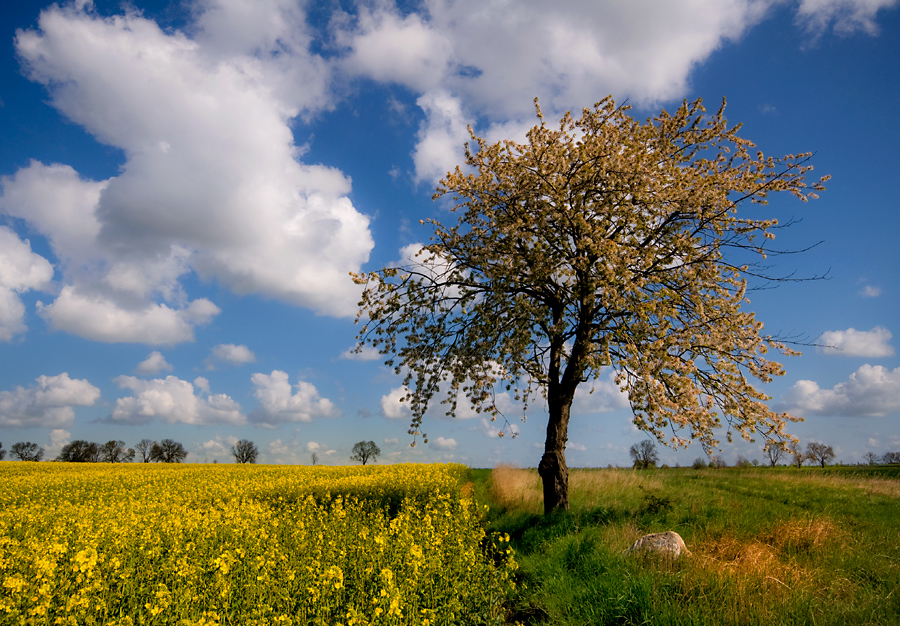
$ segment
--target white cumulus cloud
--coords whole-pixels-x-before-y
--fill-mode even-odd
[[[889,342],[892,336],[891,332],[882,326],[877,326],[869,331],[859,331],[853,328],[845,330],[823,332],[818,341],[823,346],[817,349],[827,355],[862,357],[885,357],[894,355],[895,351]]]
[[[443,450],[453,450],[457,447],[457,443],[455,439],[451,438],[447,438],[440,436],[435,439],[429,440],[429,443],[438,449]]]
[[[214,369],[218,363],[223,363],[234,366],[256,362],[256,355],[246,345],[224,344],[220,344],[213,347],[211,354],[205,361],[206,369]]]
[[[900,411],[900,368],[890,370],[882,366],[874,366],[866,364],[850,375],[849,379],[836,385],[830,389],[822,389],[815,381],[801,380],[794,384],[782,400],[783,406],[802,415],[807,414],[853,416],[882,416]]]
[[[152,351],[149,356],[136,367],[136,371],[141,374],[154,374],[163,371],[173,371],[173,366],[167,362],[164,356],[159,351]]]
[[[17,234],[7,227],[0,225],[0,341],[9,341],[27,329],[24,321],[25,307],[18,295],[27,291],[46,288],[53,276],[53,269],[49,261],[32,251],[29,240],[21,241]]]
[[[133,424],[143,424],[158,420],[168,423],[181,423],[198,425],[222,423],[237,425],[246,424],[246,418],[241,412],[240,405],[226,394],[209,394],[207,389],[198,389],[208,395],[198,395],[192,383],[170,375],[163,379],[142,380],[131,376],[120,376],[113,380],[121,388],[131,390],[134,395],[117,399],[109,421],[116,423]]]
[[[250,377],[254,388],[254,395],[261,403],[250,415],[250,419],[261,426],[272,427],[282,423],[309,422],[318,417],[335,417],[339,415],[339,411],[329,399],[321,397],[313,384],[299,380],[295,386],[290,385],[288,373],[274,369],[271,374],[255,373]]]
[[[857,31],[861,31],[871,35],[876,35],[879,30],[876,23],[876,17],[879,11],[897,6],[897,0],[800,0],[800,5],[797,11],[797,21],[814,34],[819,35],[832,26],[835,32],[842,35],[848,35]]]
[[[74,424],[74,406],[93,406],[101,396],[101,391],[86,380],[71,379],[67,372],[55,376],[40,376],[35,380],[36,384],[26,389],[20,386],[11,391],[0,391],[0,426],[60,428]]]
[[[336,169],[302,163],[291,129],[292,120],[331,107],[329,64],[308,50],[312,37],[299,4],[285,0],[253,2],[204,0],[195,5],[189,32],[166,31],[134,10],[106,18],[95,13],[91,2],[53,5],[42,12],[36,29],[16,32],[15,46],[27,77],[47,88],[52,106],[103,143],[122,149],[126,159],[119,174],[105,181],[84,180],[70,165],[33,163],[3,181],[2,211],[23,219],[47,238],[62,263],[64,287],[57,300],[41,309],[54,328],[96,340],[170,344],[192,340],[192,327],[209,319],[214,303],[190,299],[181,278],[190,273],[221,283],[239,294],[258,293],[331,315],[350,315],[355,312],[359,289],[347,275],[364,264],[373,245],[368,218],[357,211],[348,198],[351,181]],[[197,308],[204,308],[207,315],[196,318]]]

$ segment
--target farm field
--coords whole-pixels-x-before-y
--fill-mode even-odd
[[[223,465],[0,463],[0,624],[147,625],[211,626],[221,624],[418,624],[495,623],[503,620],[503,606],[516,565],[502,537],[486,537],[482,526],[484,509],[461,494],[469,470],[462,465],[410,465],[338,467]]]
[[[608,470],[573,470],[570,475],[572,511],[547,517],[542,514],[540,481],[536,471],[502,467],[492,470],[475,470],[477,494],[492,504],[488,528],[510,534],[520,568],[507,620],[524,624],[733,625],[900,625],[900,468],[808,468]],[[683,537],[691,554],[675,562],[623,553],[642,534],[675,530]]]

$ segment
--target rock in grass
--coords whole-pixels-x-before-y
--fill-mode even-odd
[[[679,534],[673,531],[666,531],[668,532],[649,534],[644,536],[637,540],[626,552],[645,552],[659,555],[674,559],[684,554],[689,554],[685,544]]]

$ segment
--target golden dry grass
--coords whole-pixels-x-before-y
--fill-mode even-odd
[[[594,470],[570,469],[569,484],[570,500],[584,507],[589,508],[611,503],[636,502],[642,498],[642,489],[646,491],[659,490],[663,488],[662,480],[651,473],[611,469],[599,471]],[[536,470],[518,468],[512,465],[501,464],[492,470],[490,481],[490,495],[494,501],[506,508],[533,513],[540,513],[543,509],[543,497],[541,480]]]

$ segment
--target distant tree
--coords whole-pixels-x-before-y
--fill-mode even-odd
[[[807,446],[805,455],[809,459],[818,462],[824,468],[828,462],[834,458],[835,454],[832,447],[820,442],[809,442]]]
[[[764,451],[772,467],[775,467],[777,463],[785,453],[785,449],[780,445],[774,442],[770,442],[764,447]]]
[[[792,442],[788,448],[788,452],[789,452],[792,458],[792,464],[799,468],[802,467],[803,463],[807,460],[807,456],[803,452],[797,442]]]
[[[739,455],[735,463],[735,467],[743,469],[748,469],[752,467],[752,463],[742,455]]]
[[[694,461],[691,467],[696,470],[703,469],[708,467],[708,462],[701,457],[697,457]]]
[[[171,439],[163,439],[162,441],[153,443],[150,454],[150,460],[157,462],[172,463],[181,463],[188,455],[182,444]]]
[[[317,454],[318,453],[312,452],[311,455],[311,462],[313,466],[317,465],[319,458]]]
[[[879,457],[875,453],[870,451],[865,454],[864,457],[865,462],[869,465],[875,465],[879,462]]]
[[[629,453],[633,461],[633,468],[638,469],[644,469],[655,468],[659,460],[658,454],[654,443],[651,439],[647,439],[631,446]]]
[[[725,460],[723,456],[720,455],[710,456],[710,466],[719,469],[728,467],[727,461]]]
[[[124,442],[119,440],[111,440],[99,447],[99,452],[100,462],[115,463],[131,462],[135,457],[135,450],[131,448],[127,448]]]
[[[887,464],[900,464],[900,452],[886,452],[882,458],[882,463]]]
[[[247,439],[241,439],[231,447],[231,453],[237,463],[245,463],[256,464],[259,453],[258,449],[254,443]]]
[[[38,446],[38,444],[30,442],[17,442],[10,450],[11,456],[17,458],[21,461],[39,462],[43,457],[44,453],[44,449]]]
[[[5,458],[6,452],[7,451],[2,448],[2,442],[0,442],[0,461],[1,461]]]
[[[364,466],[370,460],[376,462],[381,453],[380,448],[372,441],[360,441],[354,445],[350,459],[356,461],[360,461]]]
[[[85,463],[94,463],[100,461],[100,454],[98,444],[84,440],[75,440],[64,445],[56,459],[58,461],[64,462]]]
[[[149,439],[144,438],[135,445],[136,452],[141,455],[141,461],[145,463],[152,461],[151,455],[153,447],[156,442]]]

